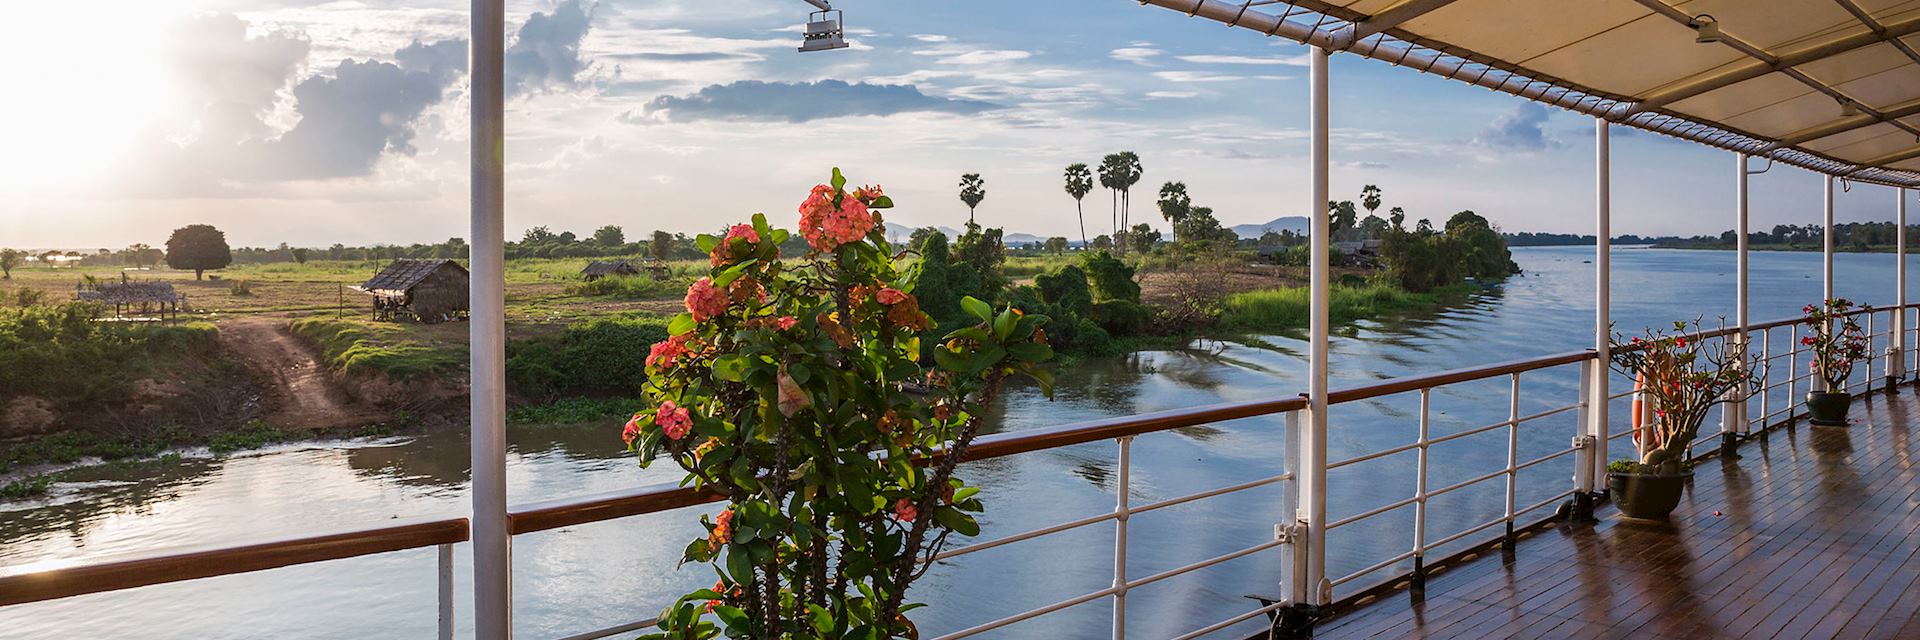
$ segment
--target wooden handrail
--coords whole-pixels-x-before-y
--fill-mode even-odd
[[[0,607],[60,598],[460,542],[469,539],[469,522],[464,518],[420,520],[389,526],[273,540],[234,546],[168,551],[29,573],[0,574]],[[1054,427],[985,436],[976,441],[965,459],[980,460],[1263,415],[1271,415],[1307,409],[1307,399],[1295,396],[1269,400],[1221,404],[1089,421]],[[509,532],[522,534],[715,502],[722,498],[712,491],[672,485],[656,485],[523,505],[509,511]],[[1329,404],[1338,404],[1596,359],[1596,351],[1585,350],[1382,381],[1329,393]],[[1799,323],[1800,317],[1748,325],[1751,332]],[[1700,339],[1735,333],[1735,327],[1697,333]],[[1851,311],[1848,315],[1901,309],[1891,306]]]
[[[278,568],[287,566],[462,542],[470,538],[467,518],[422,519],[395,525],[263,541],[233,546],[199,548],[138,555],[22,574],[0,574],[0,607],[174,582]]]

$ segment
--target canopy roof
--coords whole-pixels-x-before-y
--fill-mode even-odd
[[[1898,186],[1920,185],[1920,0],[1142,0],[1152,4],[1274,36],[1409,67],[1651,131],[1776,160],[1842,178]],[[1724,36],[1719,43],[1697,43],[1696,16],[1709,15]]]

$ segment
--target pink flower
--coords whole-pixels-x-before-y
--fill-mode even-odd
[[[625,424],[622,436],[624,442],[630,446],[639,435],[641,427],[640,428],[641,415],[636,414]]]
[[[728,303],[727,295],[713,285],[710,278],[703,277],[691,285],[685,298],[686,307],[696,321],[703,321],[725,313]]]
[[[668,340],[652,345],[650,353],[646,360],[645,364],[648,368],[661,369],[672,369],[681,357],[687,355],[689,351],[687,346],[693,335],[689,333],[670,337]]]
[[[865,203],[851,194],[844,194],[838,206],[834,204],[834,190],[829,185],[817,185],[798,209],[801,215],[799,223],[800,232],[816,251],[831,251],[841,245],[861,241],[874,226],[874,220]]]
[[[907,294],[894,288],[888,287],[880,290],[876,295],[876,299],[883,305],[892,305],[897,304],[907,299]]]
[[[773,325],[779,330],[784,331],[790,329],[797,324],[797,319],[793,316],[780,316],[772,320]]]
[[[737,239],[745,239],[747,243],[752,244],[758,243],[760,240],[756,230],[751,224],[735,224],[729,228],[725,241],[730,242]]]
[[[677,406],[674,402],[669,400],[662,403],[655,417],[655,423],[660,426],[667,437],[673,440],[679,440],[687,435],[691,428],[690,414],[686,408]]]
[[[913,522],[917,517],[917,507],[908,499],[900,498],[894,506],[894,517],[899,520],[905,522]]]

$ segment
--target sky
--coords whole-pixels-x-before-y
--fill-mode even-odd
[[[537,225],[584,234],[613,223],[635,238],[648,231],[707,232],[762,211],[788,227],[806,190],[840,166],[852,182],[882,184],[898,203],[889,222],[959,227],[968,215],[955,187],[962,173],[981,173],[988,185],[977,219],[1012,232],[1079,237],[1075,203],[1062,189],[1062,168],[1125,149],[1137,152],[1146,171],[1134,194],[1133,219],[1164,227],[1151,203],[1159,183],[1179,180],[1227,226],[1304,214],[1309,206],[1305,47],[1128,0],[842,0],[851,49],[799,54],[800,26],[810,8],[800,0],[508,0],[507,224],[510,236]],[[0,28],[0,75],[10,87],[0,105],[0,247],[81,249],[163,243],[171,228],[213,223],[237,246],[403,244],[465,236],[468,223],[465,0],[104,0],[82,3],[35,0],[12,7]],[[1508,231],[1593,232],[1593,122],[1587,117],[1346,54],[1331,61],[1333,194],[1347,200],[1372,183],[1415,221],[1472,208]],[[1613,141],[1614,233],[1714,234],[1733,225],[1734,159],[1726,152],[1616,126]],[[1782,165],[1752,179],[1752,227],[1819,223],[1821,177]],[[1840,221],[1891,220],[1892,189],[1856,184],[1837,196]],[[1109,195],[1102,190],[1083,202],[1088,236],[1111,231]]]

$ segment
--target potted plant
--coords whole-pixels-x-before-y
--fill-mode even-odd
[[[1815,425],[1846,426],[1850,399],[1846,384],[1856,363],[1867,355],[1867,340],[1853,312],[1856,306],[1852,301],[1842,298],[1834,298],[1817,305],[1808,305],[1802,310],[1807,314],[1802,322],[1811,332],[1800,341],[1811,353],[1810,370],[1820,383],[1819,389],[1809,389],[1806,399],[1810,422]],[[1871,307],[1859,307],[1867,311]]]
[[[1675,322],[1671,330],[1650,330],[1628,339],[1616,333],[1610,360],[1616,370],[1637,381],[1640,400],[1651,415],[1644,421],[1636,414],[1634,437],[1637,459],[1615,461],[1609,465],[1608,489],[1622,514],[1631,518],[1664,520],[1677,505],[1692,474],[1690,450],[1699,429],[1714,404],[1744,401],[1760,390],[1764,360],[1747,357],[1744,342],[1722,339],[1697,339],[1701,326],[1697,319],[1691,323]]]
[[[690,592],[663,610],[652,638],[918,638],[907,590],[926,572],[952,535],[977,536],[983,496],[957,472],[1004,382],[1031,377],[1051,396],[1045,318],[966,297],[958,303],[968,318],[957,328],[938,334],[915,294],[920,265],[887,242],[879,210],[893,205],[877,186],[849,189],[837,168],[830,183],[816,186],[799,209],[798,234],[811,249],[802,257],[782,255],[790,233],[770,227],[764,215],[698,240],[712,267],[687,290],[686,307],[646,359],[645,407],[628,422],[622,436],[643,465],[666,459],[686,472],[684,482],[725,499],[717,515],[700,517],[701,534],[687,542],[683,561],[708,565],[719,579],[713,587]]]

